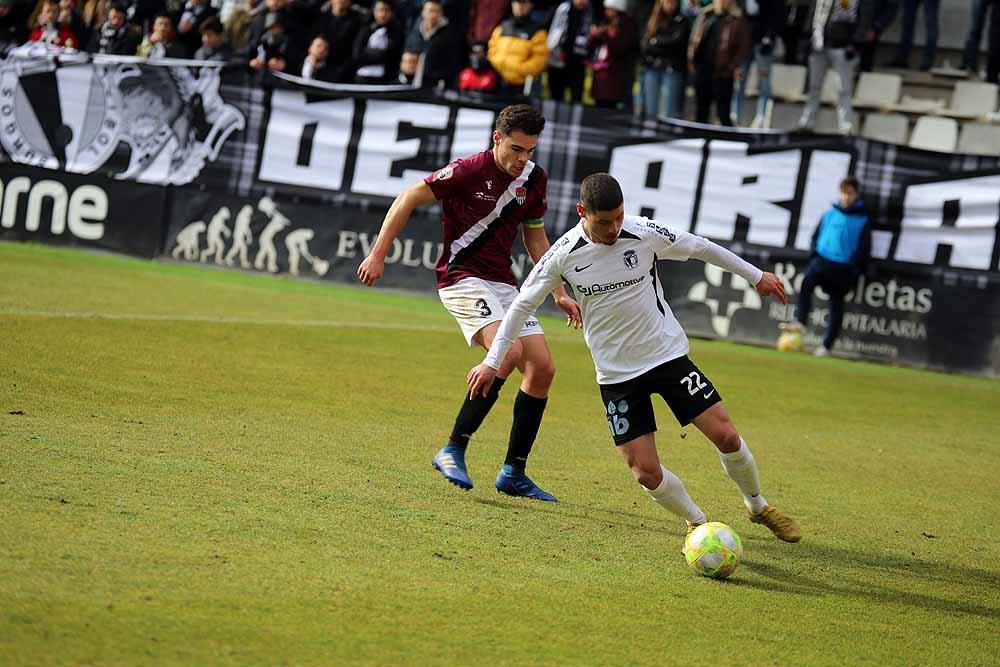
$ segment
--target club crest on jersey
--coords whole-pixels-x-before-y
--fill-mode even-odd
[[[638,262],[638,258],[636,252],[633,250],[629,250],[624,253],[623,260],[626,268],[633,269],[637,266]]]
[[[518,204],[519,205],[523,205],[526,199],[527,194],[527,190],[524,186],[515,188],[515,198]]]

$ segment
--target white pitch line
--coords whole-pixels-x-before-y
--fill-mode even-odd
[[[318,327],[395,330],[452,334],[456,332],[456,327],[394,323],[326,320],[299,320],[227,317],[203,315],[166,315],[131,313],[70,312],[37,311],[31,310],[0,310],[0,317],[30,317],[54,319],[91,319],[203,323]],[[545,333],[550,341],[582,343],[582,337],[576,336]]]
[[[451,333],[456,330],[450,327],[396,323],[364,322],[351,321],[274,319],[227,317],[202,315],[165,315],[130,313],[62,312],[19,310],[0,311],[0,317],[30,317],[60,319],[93,319],[180,322],[192,322],[230,324],[295,326],[316,327],[383,329]]]

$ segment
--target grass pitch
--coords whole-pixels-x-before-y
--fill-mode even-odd
[[[798,545],[785,545],[745,519],[739,495],[707,441],[691,427],[681,431],[664,405],[657,405],[660,453],[712,519],[730,523],[744,538],[745,560],[732,581],[697,578],[682,561],[683,524],[651,502],[632,480],[611,444],[588,352],[577,335],[545,320],[558,373],[529,472],[561,502],[546,505],[497,495],[491,482],[503,457],[515,390],[507,390],[469,450],[475,490],[461,493],[432,471],[429,460],[450,430],[468,370],[482,354],[465,348],[457,327],[435,300],[389,293],[23,245],[0,244],[0,664],[68,664],[858,664],[997,664],[1000,552],[997,533],[1000,468],[1000,383],[696,340],[691,355],[713,380],[760,464],[765,496],[801,521],[804,537]]]

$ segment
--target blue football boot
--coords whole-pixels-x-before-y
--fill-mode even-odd
[[[517,473],[510,466],[505,464],[498,474],[495,484],[497,491],[511,496],[522,497],[551,502],[558,501],[554,496],[542,490],[523,472]]]
[[[432,464],[435,469],[441,472],[445,479],[451,483],[463,489],[468,490],[473,488],[473,484],[468,474],[464,458],[465,451],[460,448],[447,445],[440,450],[432,459]]]

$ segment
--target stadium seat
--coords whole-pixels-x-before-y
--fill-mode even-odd
[[[774,63],[771,68],[772,84],[772,96],[781,100],[796,102],[803,102],[806,98],[804,93],[807,75],[807,67]]]
[[[931,114],[940,113],[944,111],[946,104],[943,100],[930,98],[919,98],[904,94],[901,101],[892,107],[893,110],[905,113],[918,114]]]
[[[930,116],[921,116],[917,121],[910,138],[909,146],[913,148],[941,152],[953,152],[956,146],[958,134],[958,122],[953,119]]]
[[[869,72],[865,72],[860,75],[855,92],[853,103],[855,107],[888,110],[898,103],[902,87],[902,77],[897,74],[893,74]]]
[[[834,69],[829,69],[826,73],[821,93],[821,103],[835,106],[838,101],[841,89],[841,80],[839,75]]]
[[[988,124],[974,123],[963,123],[958,142],[958,152],[966,154],[1000,156],[1000,127]]]
[[[838,117],[836,109],[825,107],[821,107],[816,117],[815,131],[820,134],[824,134],[833,135],[840,134]]]
[[[803,111],[803,105],[799,104],[793,104],[771,100],[770,119],[768,126],[773,129],[788,130],[796,130]]]
[[[897,114],[868,113],[864,121],[861,134],[864,138],[895,144],[906,144],[909,127],[909,120],[905,115]]]
[[[996,111],[998,99],[998,85],[991,83],[972,81],[959,81],[955,86],[950,106],[942,112],[946,115],[959,118],[979,118]]]

